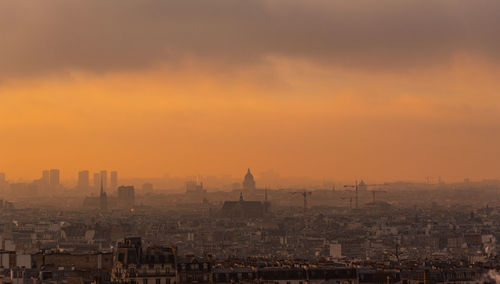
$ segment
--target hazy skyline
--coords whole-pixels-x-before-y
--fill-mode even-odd
[[[271,169],[283,176],[305,176],[316,179],[345,180],[364,178],[377,181],[422,180],[427,176],[441,176],[446,180],[500,178],[497,160],[500,156],[500,84],[499,79],[500,39],[497,35],[500,22],[500,1],[340,1],[312,0],[201,1],[68,1],[0,0],[0,172],[5,172],[8,178],[38,179],[43,168],[60,168],[64,176],[74,177],[82,169],[117,169],[121,178],[162,176],[223,175],[242,176],[248,167],[259,173]]]

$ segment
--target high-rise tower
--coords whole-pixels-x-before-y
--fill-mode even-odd
[[[89,171],[85,170],[86,171],[80,171],[78,174],[78,179],[77,186],[78,190],[83,191],[87,191],[89,188]]]
[[[110,176],[110,188],[111,190],[115,190],[117,188],[118,184],[118,175],[117,171],[111,171]]]
[[[60,185],[60,170],[58,169],[51,169],[50,172],[50,177],[49,184],[51,188],[58,188]]]

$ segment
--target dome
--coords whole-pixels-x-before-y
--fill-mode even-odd
[[[244,178],[243,185],[243,189],[246,190],[255,190],[255,183],[254,178],[250,171],[250,169],[248,169],[246,174]]]

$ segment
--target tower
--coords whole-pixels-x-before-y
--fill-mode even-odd
[[[87,191],[89,188],[89,171],[85,170],[86,171],[80,171],[78,174],[78,181],[77,186],[78,190],[83,191]]]
[[[111,171],[110,176],[110,184],[111,190],[115,190],[117,188],[118,184],[118,175],[117,171]]]
[[[264,213],[267,213],[268,211],[269,204],[268,200],[268,196],[267,187],[265,189],[265,194],[264,209]]]
[[[49,183],[51,188],[58,188],[60,184],[60,170],[58,169],[51,169],[50,172],[50,178]]]
[[[98,173],[94,173],[93,176],[93,188],[96,190],[98,190],[100,185],[100,174]]]
[[[105,191],[104,193],[104,189],[102,180],[101,180],[100,197],[100,208],[101,212],[107,211],[107,196]]]
[[[42,172],[42,176],[41,180],[43,185],[46,187],[49,185],[50,181],[50,174],[49,170],[43,170]]]
[[[100,177],[101,187],[104,187],[102,188],[107,189],[107,172],[106,170],[102,170],[101,172],[100,170]]]
[[[246,190],[255,190],[256,187],[255,184],[254,178],[250,171],[250,169],[248,169],[246,174],[244,178],[243,185],[243,189]]]

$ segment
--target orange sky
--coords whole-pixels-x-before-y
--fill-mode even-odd
[[[69,24],[78,33],[71,35],[71,29],[61,24],[69,17],[56,17],[72,9],[88,5],[90,10],[100,8],[94,20],[104,21],[108,7],[99,7],[98,1],[78,2],[80,6],[68,7],[60,0],[52,7],[37,7],[36,2],[24,1],[16,7],[0,1],[0,18],[8,7],[15,16],[3,20],[27,29],[0,27],[8,35],[6,47],[0,47],[0,60],[4,59],[7,67],[0,67],[0,172],[5,172],[8,179],[38,178],[43,168],[61,168],[65,179],[74,178],[78,170],[119,170],[121,177],[147,177],[169,175],[241,175],[248,166],[258,172],[271,169],[285,176],[305,176],[320,179],[347,180],[364,177],[373,181],[386,181],[403,179],[424,180],[425,176],[442,176],[447,180],[499,178],[500,124],[499,67],[494,49],[497,43],[486,41],[473,46],[462,42],[458,33],[466,29],[447,30],[452,23],[441,23],[443,16],[454,19],[464,16],[466,8],[459,5],[420,7],[418,2],[409,1],[409,7],[388,8],[395,2],[385,1],[373,12],[356,5],[350,6],[341,1],[312,1],[304,10],[299,1],[281,1],[255,1],[261,5],[253,8],[233,6],[226,1],[214,1],[214,5],[238,10],[232,19],[226,11],[204,6],[207,13],[195,12],[176,1],[168,1],[192,20],[162,22],[160,15],[156,22],[158,31],[152,31],[148,18],[131,14],[135,25],[120,26],[121,14],[113,15],[119,23],[106,20],[101,27],[89,22],[88,30],[78,28],[86,23],[84,17]],[[440,25],[433,27],[444,30],[444,40],[417,25],[418,17],[402,23],[415,37],[408,37],[391,26],[408,13],[422,13]],[[269,14],[275,16],[281,39],[275,39],[256,23]],[[339,27],[329,21],[329,13],[339,7],[355,16],[364,16],[358,23],[348,17],[337,20],[347,26]],[[386,18],[390,19],[374,28],[375,33],[394,32],[391,38],[370,37],[368,19]],[[287,27],[278,26],[294,15],[304,19],[322,17],[307,25]],[[178,23],[180,27],[171,31],[171,41],[158,41],[162,26],[169,27]],[[212,18],[205,16],[215,11],[224,17],[213,28],[199,29]],[[125,30],[131,31],[108,41],[100,33]],[[468,38],[482,40],[482,33],[467,25]],[[239,37],[238,30],[222,25],[233,22],[251,38]],[[152,12],[162,2],[152,1],[140,13]],[[137,9],[131,1],[124,1],[123,14]],[[325,32],[344,37],[342,42],[328,41]],[[95,36],[104,42],[99,45],[87,42]],[[471,11],[469,20],[493,15],[476,15]],[[353,45],[340,48],[346,41]]]

